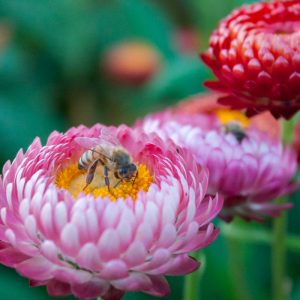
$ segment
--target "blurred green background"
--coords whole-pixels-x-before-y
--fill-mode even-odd
[[[213,75],[199,60],[198,53],[207,46],[209,34],[216,25],[218,21],[234,8],[248,1],[234,0],[46,0],[0,0],[0,134],[1,138],[0,157],[1,166],[8,159],[12,159],[20,148],[27,148],[35,136],[40,136],[44,143],[51,130],[63,131],[74,125],[83,124],[90,125],[96,122],[108,124],[131,123],[137,118],[164,107],[203,90],[202,82]],[[239,300],[262,299],[270,299],[271,278],[270,247],[266,245],[254,245],[238,242],[229,242],[220,236],[216,242],[204,251],[207,256],[206,269],[200,285],[201,299]],[[131,64],[136,68],[135,56],[127,55],[120,58],[126,62],[128,70],[116,70],[107,66],[108,56],[112,48],[119,44],[128,44],[135,41],[146,43],[157,59],[154,71],[150,69],[143,80],[130,78]],[[50,299],[44,288],[29,288],[27,281],[16,274],[14,270],[0,267],[0,299],[18,300],[41,299]],[[287,287],[293,300],[300,299],[300,262],[298,253],[289,252]],[[183,277],[168,278],[173,292],[166,299],[182,300]],[[289,214],[289,227],[291,232],[300,234],[300,226],[298,220],[300,205],[295,203],[295,207]],[[125,299],[153,299],[153,297],[137,293],[126,294]],[[241,225],[261,229],[270,225],[243,224]],[[229,255],[228,249],[237,250],[238,255]],[[142,61],[147,61],[148,57],[146,54]],[[112,66],[117,69],[123,64]],[[241,271],[245,278],[239,276]]]

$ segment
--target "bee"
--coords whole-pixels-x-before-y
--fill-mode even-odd
[[[98,164],[102,164],[103,169],[105,184],[108,188],[109,192],[111,193],[109,176],[109,172],[113,172],[114,177],[119,180],[114,186],[115,189],[123,180],[128,182],[133,179],[133,184],[138,174],[137,166],[133,163],[130,155],[119,143],[110,136],[105,137],[103,133],[100,138],[77,137],[75,140],[78,144],[87,149],[81,156],[78,161],[78,169],[87,171],[86,184],[83,190],[93,181],[94,175]]]
[[[225,133],[229,133],[233,134],[237,141],[240,143],[244,140],[243,139],[247,137],[247,135],[243,128],[239,122],[232,121],[224,125],[224,131]]]

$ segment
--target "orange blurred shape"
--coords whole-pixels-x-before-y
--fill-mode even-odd
[[[298,121],[295,126],[294,129],[293,142],[293,146],[297,154],[298,163],[300,163],[300,121]]]
[[[218,98],[223,94],[214,92],[212,93],[205,93],[196,95],[191,97],[186,100],[181,102],[175,107],[174,106],[174,111],[179,113],[194,114],[216,114],[218,110],[223,110],[225,107],[217,102]],[[250,127],[253,127],[265,132],[272,138],[280,138],[280,124],[269,112],[265,112],[250,118]],[[300,127],[299,132],[300,134]]]
[[[13,30],[12,25],[8,22],[6,22],[2,20],[0,23],[0,52],[7,47],[12,37]]]
[[[251,117],[251,125],[256,128],[269,134],[269,136],[280,139],[281,134],[280,123],[279,121],[274,118],[270,112],[266,111],[267,112],[260,113],[260,114],[253,117]]]
[[[130,42],[125,42],[115,45],[106,52],[103,58],[103,64],[106,74],[112,79],[124,84],[133,85],[139,85],[144,83],[150,79],[158,70],[160,66],[160,56],[158,50],[149,43],[137,41],[132,41]]]

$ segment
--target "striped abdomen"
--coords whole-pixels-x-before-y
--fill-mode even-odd
[[[95,160],[99,160],[102,165],[104,165],[106,161],[106,159],[104,155],[102,154],[103,152],[103,148],[100,146],[98,145],[84,152],[80,158],[78,162],[78,169],[82,170],[83,169],[87,170],[90,166]]]

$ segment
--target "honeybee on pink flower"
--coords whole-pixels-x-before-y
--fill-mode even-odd
[[[78,161],[78,169],[83,169],[87,170],[86,183],[84,189],[92,182],[97,166],[99,163],[103,166],[105,181],[105,183],[108,188],[109,192],[111,192],[110,187],[110,183],[108,175],[109,172],[113,172],[114,176],[119,180],[114,187],[117,187],[123,180],[128,181],[135,180],[138,174],[137,168],[128,152],[122,147],[120,145],[117,140],[112,140],[107,131],[104,135],[102,130],[101,134],[101,138],[90,138],[80,137],[76,138],[76,142],[80,145],[88,149],[81,156]]]
[[[189,153],[177,146],[171,141],[165,142],[155,135],[148,135],[142,130],[132,130],[125,126],[116,127],[106,127],[98,124],[91,128],[84,127],[72,128],[64,134],[53,131],[44,147],[37,138],[24,154],[21,149],[13,161],[5,164],[0,181],[0,236],[1,240],[0,263],[16,269],[20,274],[29,279],[32,286],[46,285],[51,296],[63,296],[71,294],[81,299],[92,299],[102,296],[105,300],[121,299],[126,291],[140,291],[156,296],[163,296],[169,293],[169,286],[164,276],[191,273],[199,267],[199,262],[189,256],[190,252],[203,248],[214,241],[218,234],[218,230],[210,221],[220,212],[223,199],[217,196],[211,197],[206,195],[208,173],[206,169],[198,167]],[[86,184],[87,170],[78,170],[78,160],[86,150],[75,141],[78,137],[99,138],[104,128],[129,154],[138,171],[134,183],[124,180],[115,187],[117,180],[112,172],[108,174],[112,192],[108,191],[102,165],[97,166],[92,182],[83,190]]]

